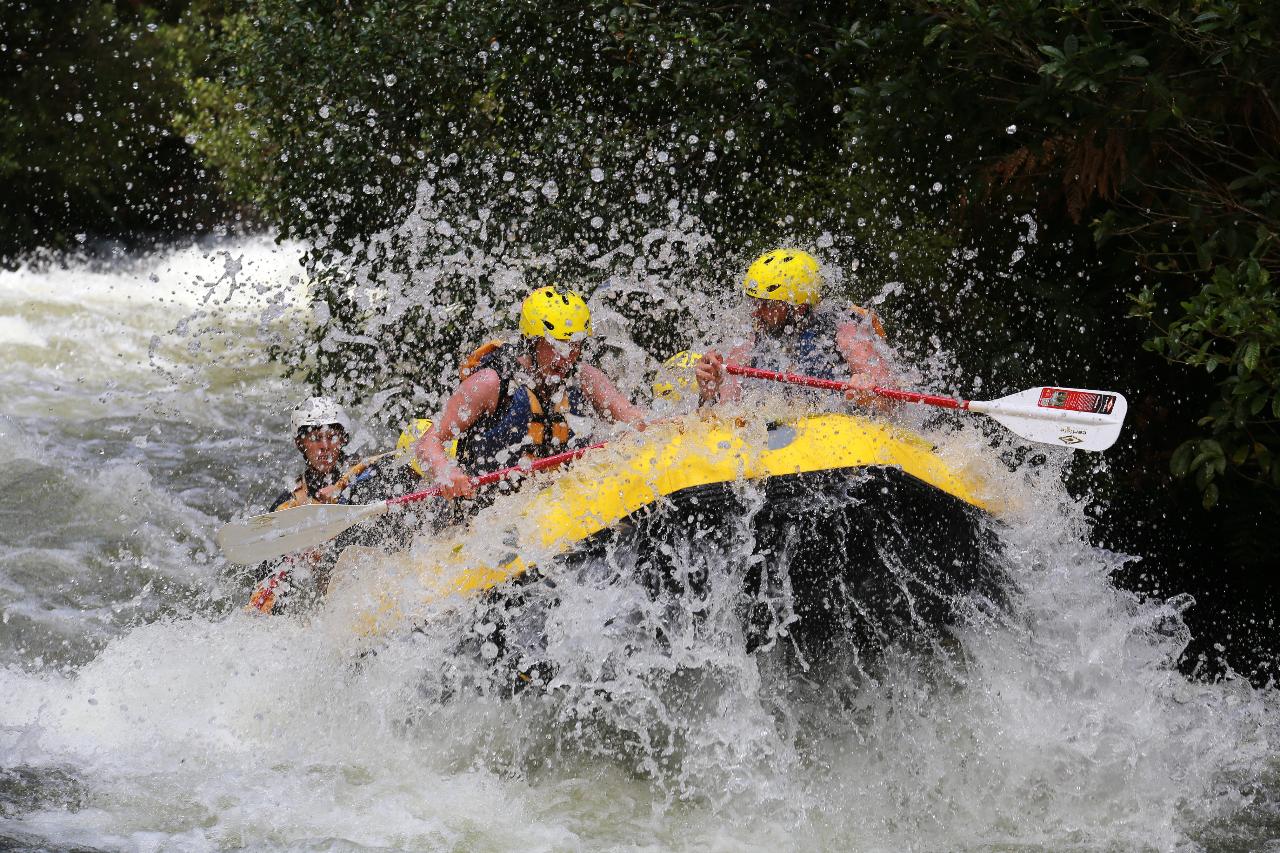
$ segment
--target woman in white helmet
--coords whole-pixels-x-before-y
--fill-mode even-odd
[[[268,509],[274,511],[311,503],[333,503],[353,478],[359,475],[367,466],[362,463],[352,467],[346,467],[345,446],[350,442],[352,427],[350,418],[337,402],[328,397],[312,397],[305,400],[292,411],[290,421],[295,445],[304,458],[306,468],[293,487],[276,498]]]
[[[337,401],[324,397],[312,397],[305,400],[292,411],[290,421],[295,444],[307,466],[292,488],[280,494],[268,507],[272,512],[308,504],[338,502],[343,492],[367,470],[391,454],[372,457],[352,464],[344,451],[351,438],[352,421]],[[279,612],[286,593],[297,592],[294,576],[295,569],[302,569],[312,582],[306,585],[313,596],[325,592],[333,560],[339,548],[318,549],[284,558],[282,562],[265,564],[259,570],[260,579],[250,601],[250,608],[263,612]]]

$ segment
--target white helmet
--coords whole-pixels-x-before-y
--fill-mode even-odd
[[[351,421],[344,410],[336,401],[326,397],[311,397],[299,404],[293,411],[291,417],[291,426],[295,436],[303,429],[311,427],[321,427],[337,423],[350,437],[352,430]]]

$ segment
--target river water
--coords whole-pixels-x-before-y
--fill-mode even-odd
[[[941,654],[893,651],[870,672],[815,671],[801,678],[713,633],[684,648],[677,666],[598,629],[596,588],[569,589],[583,606],[561,619],[561,664],[614,660],[607,693],[596,680],[550,694],[469,689],[448,635],[467,630],[467,614],[442,614],[437,625],[384,643],[367,656],[331,610],[309,618],[255,618],[240,612],[248,582],[218,555],[211,536],[221,523],[276,490],[296,466],[285,428],[288,408],[304,391],[267,363],[266,347],[301,328],[298,248],[242,239],[96,262],[0,274],[0,570],[0,848],[107,850],[1088,850],[1280,850],[1280,772],[1275,695],[1233,678],[1205,684],[1181,677],[1174,665],[1188,638],[1180,600],[1142,602],[1108,580],[1125,558],[1090,546],[1084,508],[1061,487],[1062,459],[1014,472],[988,465],[1010,510],[998,530],[1013,581],[1008,613],[959,626]],[[962,436],[950,442],[981,455],[983,442]]]

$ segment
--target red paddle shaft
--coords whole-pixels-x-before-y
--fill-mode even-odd
[[[590,451],[604,447],[605,442],[598,443],[535,460],[527,465],[516,465],[472,478],[472,484],[477,487],[493,484],[513,474],[520,474],[552,468],[573,460]],[[441,493],[441,487],[435,487],[425,490],[389,499],[385,502],[389,505],[397,505],[411,503],[431,497],[438,497]]]
[[[948,397],[874,386],[870,388],[859,386],[853,383],[822,379],[795,374],[778,372],[729,364],[724,366],[728,373],[753,378],[836,391],[855,391],[907,402],[918,403],[945,408],[967,410],[970,406],[970,401]]]

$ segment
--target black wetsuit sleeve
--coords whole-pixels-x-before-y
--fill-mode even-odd
[[[266,512],[274,512],[280,509],[281,506],[292,499],[294,494],[290,491],[283,492],[267,504]]]

